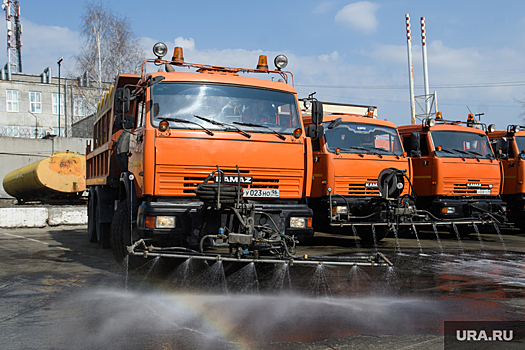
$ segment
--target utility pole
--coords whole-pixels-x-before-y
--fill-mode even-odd
[[[20,15],[19,0],[3,0],[2,9],[6,11],[7,31],[7,47],[8,69],[13,73],[17,73],[22,72],[21,43],[21,38],[22,28],[20,22]]]
[[[63,57],[60,57],[57,62],[58,66],[58,73],[59,77],[58,82],[58,136],[59,138],[61,133],[60,130],[60,120],[61,112],[60,114],[61,104],[61,95],[60,97],[61,91],[61,64],[63,60]]]

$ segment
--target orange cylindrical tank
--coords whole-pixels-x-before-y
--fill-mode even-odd
[[[43,201],[56,199],[69,198],[77,198],[86,190],[85,177],[85,156],[66,151],[67,152],[56,152],[51,156],[8,173],[4,178],[3,183],[4,190],[10,195],[16,198],[20,201],[35,200]]]

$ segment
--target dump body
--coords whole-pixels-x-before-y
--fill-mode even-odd
[[[5,191],[10,195],[18,199],[19,202],[32,201],[51,202],[61,200],[77,200],[81,198],[82,194],[86,189],[85,176],[85,156],[77,154],[73,152],[56,152],[51,156],[13,171],[9,173],[4,177],[3,184]]]
[[[525,227],[525,165],[524,161],[525,157],[525,131],[520,131],[519,127],[511,125],[505,130],[497,130],[488,134],[494,151],[501,162],[503,173],[503,188],[501,194],[502,198],[508,205],[508,219],[523,231]]]
[[[94,127],[94,145],[87,152],[87,182],[90,187],[91,238],[106,246],[110,244],[104,237],[111,226],[111,244],[117,260],[127,253],[125,247],[138,239],[159,245],[192,247],[212,244],[233,244],[240,255],[262,248],[255,246],[264,241],[274,251],[281,249],[285,236],[301,239],[313,234],[311,209],[307,206],[306,194],[310,192],[312,165],[311,149],[305,134],[290,73],[278,71],[240,69],[180,63],[175,61],[165,62],[168,71],[137,75],[119,75],[114,86],[100,102]],[[280,74],[285,80],[277,81],[240,76],[239,71]],[[131,89],[131,103],[123,112],[117,111],[124,89]],[[172,66],[185,65],[196,68],[198,72],[173,72]],[[126,220],[132,220],[133,233],[123,232]]]
[[[313,145],[314,168],[310,202],[315,214],[314,224],[320,228],[340,227],[347,226],[345,233],[352,235],[355,228],[362,239],[369,240],[373,239],[372,224],[376,232],[376,239],[381,239],[391,227],[413,214],[413,202],[407,197],[411,192],[410,184],[411,176],[411,163],[403,149],[395,124],[375,118],[375,107],[348,105],[345,111],[344,105],[323,103],[325,114],[323,120],[324,134],[321,138],[312,141]],[[388,175],[395,176],[389,180],[394,181],[397,188],[386,189],[382,187],[380,176],[384,182]],[[310,115],[304,115],[305,125],[312,125]],[[390,192],[382,194],[380,190]]]
[[[490,147],[486,133],[478,128],[459,125],[459,122],[438,121],[435,126],[421,125],[406,125],[397,127],[402,136],[405,148],[411,156],[414,174],[413,179],[414,188],[417,195],[417,208],[426,210],[437,220],[454,222],[459,224],[502,223],[506,220],[506,204],[502,201],[500,196],[502,188],[500,163],[495,157]],[[417,143],[417,149],[413,146]]]

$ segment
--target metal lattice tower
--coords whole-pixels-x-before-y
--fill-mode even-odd
[[[19,0],[3,0],[2,9],[6,11],[7,31],[7,56],[9,68],[12,73],[22,72],[21,45],[21,34],[22,30],[20,22],[20,15]]]

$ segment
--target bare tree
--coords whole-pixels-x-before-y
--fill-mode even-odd
[[[90,2],[84,5],[84,12],[81,18],[80,27],[80,36],[84,39],[84,43],[81,47],[79,55],[75,57],[81,72],[87,71],[90,77],[93,77],[97,81],[99,90],[103,89],[103,82],[113,81],[116,75],[120,73],[137,73],[142,62],[145,58],[145,53],[141,48],[137,39],[129,25],[130,22],[124,17],[118,15],[103,5]]]

